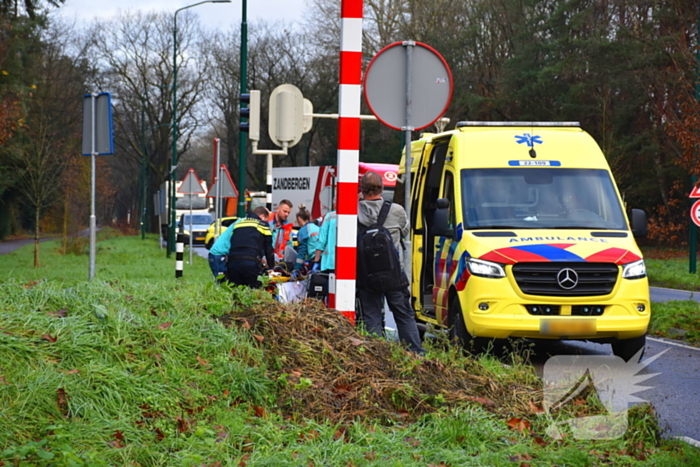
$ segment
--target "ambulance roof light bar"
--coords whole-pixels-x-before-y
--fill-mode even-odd
[[[456,124],[456,128],[481,126],[492,127],[580,127],[580,123],[575,121],[563,122],[531,122],[517,121],[513,122],[493,121],[461,121]]]

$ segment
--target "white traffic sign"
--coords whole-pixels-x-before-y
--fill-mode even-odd
[[[693,186],[693,190],[692,188],[690,195],[689,193],[689,198],[700,198],[700,188],[696,186]]]
[[[399,130],[409,127],[413,130],[420,130],[432,124],[445,113],[449,105],[453,91],[453,85],[451,71],[443,57],[431,47],[420,42],[407,41],[392,43],[377,53],[368,66],[365,74],[363,86],[366,101],[371,111],[381,122],[390,127]]]
[[[188,172],[182,182],[181,186],[177,190],[178,193],[187,194],[202,194],[206,193],[194,169],[190,168]]]
[[[690,211],[690,215],[692,220],[696,225],[700,227],[700,200],[697,200],[692,206]]]
[[[238,192],[234,185],[229,172],[226,166],[222,164],[220,167],[221,176],[217,179],[208,192],[207,197],[213,198],[217,196],[217,188],[220,181],[221,183],[220,198],[238,198]]]

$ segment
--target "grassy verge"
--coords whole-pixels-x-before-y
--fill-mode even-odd
[[[689,265],[688,252],[684,250],[657,248],[643,248],[643,252],[647,269],[650,285],[685,290],[700,290],[700,275],[689,273]]]
[[[693,301],[672,301],[664,303],[654,303],[649,330],[649,334],[679,340],[694,345],[700,345],[700,303]]]
[[[650,325],[649,334],[682,341],[694,345],[700,345],[700,304],[694,301],[677,301],[665,303],[654,303]],[[700,275],[689,273],[688,251],[654,248],[644,249],[645,260],[650,285],[683,290],[700,291]]]
[[[312,303],[280,307],[264,292],[215,286],[209,278],[206,262],[197,260],[183,280],[175,280],[172,263],[154,241],[125,236],[100,242],[97,278],[88,283],[85,258],[51,258],[47,251],[45,268],[18,270],[17,264],[31,264],[31,249],[17,252],[13,262],[0,261],[0,445],[0,465],[65,466],[79,465],[162,466],[328,465],[335,466],[482,466],[699,465],[700,451],[685,444],[661,439],[654,410],[646,404],[630,411],[630,427],[624,437],[613,440],[577,440],[570,435],[555,441],[544,433],[551,422],[605,412],[594,394],[581,395],[550,418],[542,414],[541,383],[517,355],[508,366],[487,356],[474,361],[440,340],[428,344],[429,357],[419,360],[390,343],[355,333],[343,318]]]
[[[144,241],[140,236],[122,236],[118,230],[103,228],[98,233],[98,241],[96,245],[95,277],[102,280],[137,280],[162,281],[175,278],[175,253],[166,259],[166,249],[158,246],[156,235],[148,235]],[[11,279],[26,281],[43,279],[65,283],[79,283],[87,280],[89,271],[88,238],[80,237],[71,240],[68,249],[68,254],[61,254],[61,239],[42,242],[40,246],[40,268],[33,268],[33,244],[24,246],[6,255],[0,256],[0,281]],[[205,282],[210,280],[211,273],[206,259],[193,254],[193,265],[188,264],[189,255],[186,250],[183,271],[183,278],[188,281]]]

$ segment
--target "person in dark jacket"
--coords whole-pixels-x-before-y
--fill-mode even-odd
[[[235,225],[231,237],[231,245],[228,256],[227,269],[227,280],[233,284],[259,288],[261,284],[257,277],[267,269],[271,269],[274,265],[274,256],[272,244],[272,232],[268,224],[269,212],[265,207],[258,207]],[[264,257],[266,264],[262,263]]]
[[[420,355],[425,354],[421,341],[415,318],[415,314],[410,302],[410,294],[407,286],[399,290],[380,292],[366,290],[361,279],[358,283],[357,296],[362,306],[362,313],[359,320],[363,324],[368,333],[380,336],[384,335],[384,321],[383,298],[385,299],[397,325],[399,340],[406,345],[412,351]],[[363,175],[361,182],[362,198],[359,202],[358,211],[358,222],[366,227],[376,224],[381,209],[384,203],[382,196],[383,184],[381,175],[374,172],[368,172]],[[394,246],[398,252],[402,252],[401,239],[409,234],[409,224],[405,211],[400,205],[392,203],[384,227],[391,233]],[[403,254],[400,259],[403,263]]]

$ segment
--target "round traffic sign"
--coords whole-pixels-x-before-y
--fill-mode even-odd
[[[691,219],[696,225],[700,227],[700,200],[697,200],[692,206],[690,211],[690,215]]]
[[[453,93],[453,83],[450,69],[443,57],[428,45],[418,42],[397,42],[389,45],[376,54],[368,66],[364,79],[363,88],[366,101],[372,113],[384,124],[399,131],[407,126],[415,130],[419,130],[432,124],[444,114],[448,107]],[[407,47],[411,47],[410,70],[406,69],[409,62]],[[407,91],[409,80],[410,75],[410,97]]]

